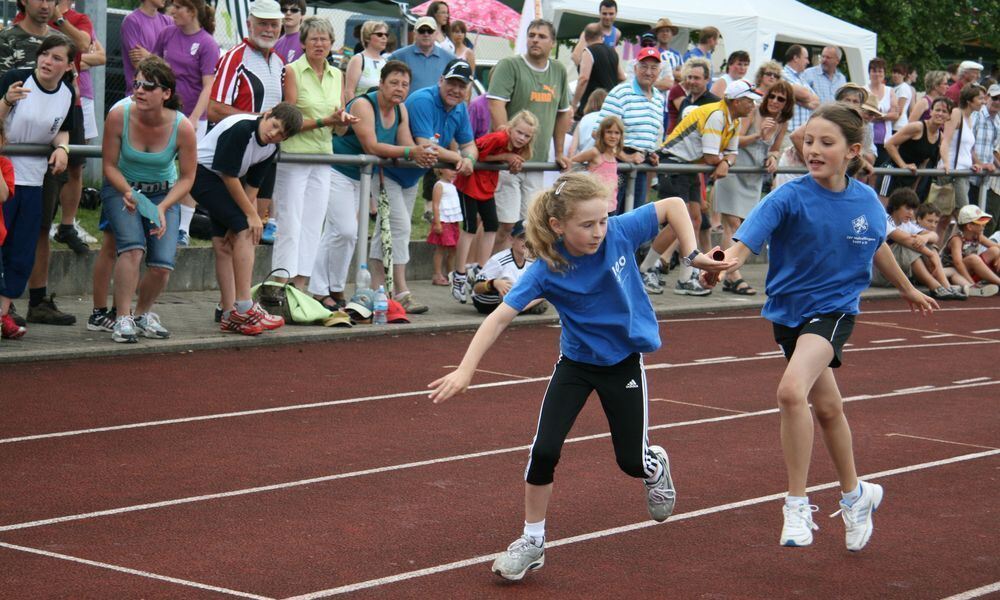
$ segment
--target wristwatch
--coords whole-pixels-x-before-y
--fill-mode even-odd
[[[695,249],[691,254],[681,258],[681,262],[684,266],[688,267],[692,266],[692,261],[696,258],[701,254],[699,250]]]
[[[54,21],[54,23],[57,27],[61,28],[65,22],[65,18],[64,17],[60,17]]]
[[[724,160],[730,167],[734,166],[735,162],[735,158],[731,160],[728,158],[724,158]]]

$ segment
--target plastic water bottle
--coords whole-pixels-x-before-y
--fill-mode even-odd
[[[365,290],[371,289],[371,274],[366,264],[361,264],[356,274],[356,281],[355,279],[356,286],[355,293]]]
[[[383,325],[387,324],[388,301],[388,297],[383,286],[379,286],[378,290],[376,290],[373,313],[373,325]]]

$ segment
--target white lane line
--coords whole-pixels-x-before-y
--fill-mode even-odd
[[[949,333],[941,333],[939,334],[926,335],[920,336],[924,339],[935,339],[949,337],[956,337],[957,334]]]
[[[192,503],[287,489],[315,484],[466,460],[530,450],[530,445],[516,446],[386,466],[299,480],[222,492],[141,504],[0,526],[0,532],[11,531],[86,519],[161,508]],[[779,409],[772,408],[759,411],[662,424],[648,427],[649,431],[708,424],[753,417],[777,414]],[[1000,385],[1000,380],[963,385],[951,385],[905,393],[915,394],[996,385]],[[844,403],[900,396],[905,394],[894,391],[875,395],[860,395],[843,398]],[[610,433],[600,433],[566,439],[565,443],[581,443],[610,437]]]
[[[314,592],[293,597],[286,600],[312,600],[381,586],[453,570],[491,561],[499,554],[494,553],[445,564]],[[866,481],[884,478],[961,462],[976,460],[1000,454],[1000,450],[992,450],[897,468],[861,476]],[[786,492],[773,494],[711,507],[671,516],[667,522],[677,522],[774,501],[785,498]],[[548,548],[573,544],[626,533],[660,525],[652,520],[645,521],[587,533],[545,543]],[[812,492],[839,487],[839,482],[829,482],[809,487],[807,491]]]
[[[925,386],[917,386],[908,388],[904,388],[895,390],[896,392],[901,393],[906,393],[922,391],[928,389],[932,388],[934,386],[923,385]]]
[[[530,379],[532,377],[515,374],[476,368],[475,371],[481,373],[491,374],[520,379]],[[443,368],[448,369],[456,369],[460,365],[444,365]]]
[[[669,318],[657,319],[661,323],[675,323],[690,322],[713,321],[764,319],[759,315],[749,315],[745,316],[723,316],[703,317],[681,318]],[[969,307],[967,308],[943,308],[934,312],[958,312],[1000,310],[1000,307]],[[912,313],[912,311],[905,309],[894,309],[888,310],[863,311],[860,315],[889,314],[893,314]]]
[[[989,446],[980,445],[928,437],[912,435],[900,433],[890,433],[885,435],[888,437],[900,437],[912,439],[916,439],[926,441],[931,441],[940,443],[992,450],[1000,450],[1000,448]]]
[[[761,352],[757,353],[757,356],[778,356],[783,355],[783,351],[781,350],[777,350],[775,351]]]
[[[715,362],[724,361],[730,361],[738,357],[732,356],[723,356],[721,357],[715,357],[699,359],[695,359],[694,362],[699,363]]]
[[[990,377],[979,377],[975,378],[954,381],[953,383],[958,384],[972,383],[974,382],[987,381],[991,379]]]
[[[81,558],[59,553],[7,543],[0,542],[0,546],[9,549],[87,565],[138,576],[167,582],[232,596],[260,600],[272,600],[268,597],[200,583],[188,580],[171,577],[149,572]]]
[[[724,408],[708,405],[686,402],[663,398],[651,398],[649,402],[664,402],[701,408],[731,413],[742,414],[747,414],[748,411],[746,411]]]
[[[956,594],[943,599],[944,600],[970,600],[996,592],[1000,591],[1000,581],[999,581],[981,587]]]
[[[905,338],[893,338],[889,339],[871,340],[870,343],[874,344],[897,343],[898,342],[906,341]]]
[[[990,329],[985,329],[972,331],[971,333],[975,334],[994,333],[1000,332],[1000,328],[994,328]]]
[[[22,436],[0,439],[0,444],[14,443],[72,436],[187,423],[211,420],[242,417],[343,405],[427,395],[427,390],[410,391],[320,402],[204,415],[189,417],[143,422],[76,430]],[[866,348],[847,348],[844,352],[860,352],[905,349],[909,350],[928,348],[990,344],[1000,344],[1000,340],[975,340],[969,341],[930,343],[895,346],[885,346]],[[482,389],[541,382],[550,380],[550,374],[540,377],[503,381],[471,385],[468,389]],[[694,361],[685,363],[659,363],[647,365],[647,370],[701,366],[707,363]],[[778,358],[780,355],[742,357],[726,360],[719,360],[716,364],[748,362]]]

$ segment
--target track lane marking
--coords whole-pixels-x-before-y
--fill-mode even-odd
[[[477,368],[474,372],[497,375],[521,379],[532,379],[532,377],[508,373]],[[459,367],[459,365],[445,365],[441,368],[450,369],[455,369]]]
[[[902,326],[895,323],[863,320],[859,320],[858,323],[877,326],[906,331],[911,331],[919,333],[928,334],[925,338],[929,338],[932,334],[937,337],[956,337],[975,340],[991,340],[994,338],[979,337],[970,335],[966,335],[954,333],[941,332],[933,330]]]
[[[981,587],[956,594],[943,599],[944,600],[970,600],[996,592],[1000,591],[1000,581],[999,581]]]
[[[0,532],[12,531],[87,519],[207,501],[300,487],[309,485],[453,462],[480,458],[530,450],[530,444],[436,458],[305,479],[175,499],[153,502],[0,526]],[[716,423],[739,419],[777,414],[778,407],[758,411],[648,426],[649,431]],[[962,385],[951,385],[911,392],[896,391],[873,395],[865,394],[843,398],[844,403],[914,394],[998,385],[1000,380]],[[609,432],[568,438],[565,444],[586,442],[611,437]]]
[[[764,319],[761,315],[734,316],[697,317],[685,318],[669,318],[658,319],[657,322],[662,323],[674,323],[691,322],[710,321]],[[944,308],[934,311],[935,313],[956,312],[981,311],[1000,310],[1000,307],[968,307],[964,308]],[[908,309],[889,309],[887,310],[879,310],[865,311],[861,314],[865,315],[884,314],[909,314],[914,312]]]
[[[891,339],[886,339],[872,340],[868,343],[875,344],[895,343],[899,342],[906,341],[905,338],[889,338]]]
[[[985,329],[972,331],[971,333],[976,334],[995,333],[1000,332],[1000,328],[994,328],[990,329]]]
[[[0,444],[14,443],[142,428],[242,417],[343,405],[427,395],[427,390],[411,391],[310,403],[195,416],[84,429],[22,436],[0,439]],[[928,343],[898,346],[883,346],[868,348],[846,348],[843,352],[859,352],[930,348],[993,344],[1000,344],[1000,340],[989,339],[984,341],[971,341]],[[765,356],[750,356],[708,363],[694,361],[685,363],[657,363],[646,365],[646,370],[676,368],[769,360],[782,357],[780,355],[769,355]],[[470,385],[469,390],[500,387],[548,381],[552,374],[526,379],[494,382]]]
[[[494,560],[500,553],[493,553],[454,562],[318,591],[292,597],[285,600],[311,600],[343,594],[432,575]],[[875,480],[937,467],[989,457],[1000,454],[1000,450],[991,450],[896,468],[860,476],[864,480]],[[666,522],[677,522],[778,500],[786,497],[786,491],[759,497],[706,508],[671,516]],[[545,543],[547,548],[553,548],[631,532],[660,525],[654,520],[645,521],[587,533]],[[839,482],[835,481],[808,487],[806,491],[813,492],[840,487]]]
[[[968,443],[921,436],[899,433],[887,433],[886,437],[900,437],[925,441],[929,441],[953,445],[992,450],[1000,450],[1000,448],[989,446]]]
[[[22,552],[83,564],[128,574],[167,582],[242,598],[248,598],[256,600],[273,600],[268,597],[192,581],[106,563],[73,556],[4,542],[0,542],[0,547]]]
[[[954,381],[953,383],[958,384],[962,384],[983,381],[987,381],[991,379],[990,377],[979,377],[975,378]]]
[[[663,402],[689,406],[737,414],[747,414],[748,411],[724,408],[708,405],[686,402],[663,398],[651,398],[649,402]]]

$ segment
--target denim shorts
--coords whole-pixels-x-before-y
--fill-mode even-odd
[[[170,270],[174,268],[179,231],[180,217],[179,205],[175,204],[166,211],[166,229],[162,237],[158,238],[149,233],[153,226],[150,221],[142,217],[137,211],[131,212],[125,209],[122,195],[112,186],[105,184],[102,190],[102,221],[107,221],[115,237],[118,256],[129,250],[142,249],[146,254],[146,266]],[[167,191],[147,194],[150,200],[157,205],[164,200]]]

